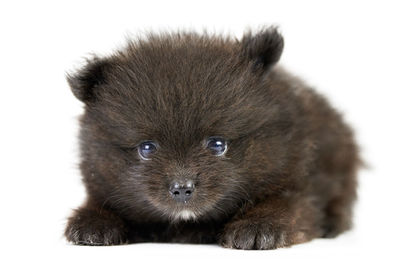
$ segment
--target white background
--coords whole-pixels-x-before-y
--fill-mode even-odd
[[[0,1],[0,201],[0,266],[7,266],[75,266],[88,265],[141,266],[146,265],[203,266],[260,264],[264,266],[298,264],[302,266],[331,266],[355,264],[379,264],[383,266],[400,266],[398,255],[400,232],[399,207],[400,203],[399,144],[400,133],[399,116],[400,8],[392,1],[183,1],[114,1],[107,2],[99,1]],[[138,244],[115,247],[80,247],[67,244],[62,236],[64,226],[71,209],[78,206],[84,199],[84,191],[77,166],[77,116],[82,112],[82,105],[74,98],[65,81],[65,72],[81,65],[83,57],[93,52],[104,54],[122,46],[126,37],[150,30],[202,29],[233,34],[239,37],[246,28],[255,28],[270,24],[279,25],[285,37],[285,49],[281,63],[324,93],[338,109],[344,113],[347,121],[355,128],[364,159],[369,163],[371,169],[360,171],[359,200],[356,207],[354,230],[332,240],[319,239],[309,243],[275,251],[235,251],[214,246],[157,244]]]

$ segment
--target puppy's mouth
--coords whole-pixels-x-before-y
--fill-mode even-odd
[[[188,209],[182,209],[182,210],[174,212],[173,212],[172,216],[174,221],[185,221],[196,220],[197,216],[192,210]]]
[[[174,208],[173,209],[170,213],[170,217],[172,221],[195,221],[199,216],[200,215],[196,208],[194,201],[197,199],[193,198],[193,192],[187,192],[187,190],[182,190],[178,193],[177,194],[175,190],[175,194],[172,193],[170,194],[175,204],[173,204]]]
[[[195,192],[195,186],[193,180],[186,180],[182,181],[173,181],[170,186],[169,191],[170,195],[177,205],[177,208],[173,211],[171,216],[173,221],[187,221],[194,220],[198,217],[191,207],[192,198]]]

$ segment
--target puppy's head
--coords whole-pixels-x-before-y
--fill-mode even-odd
[[[147,218],[154,217],[173,220],[207,219],[227,215],[246,201],[250,201],[256,178],[261,170],[260,162],[265,162],[265,133],[258,130],[277,121],[279,110],[276,95],[266,79],[270,68],[278,61],[282,51],[283,41],[275,29],[267,29],[255,35],[248,34],[240,41],[214,36],[201,36],[194,34],[181,34],[150,36],[146,39],[130,43],[126,49],[108,57],[89,60],[86,66],[75,74],[67,76],[74,95],[85,104],[85,113],[81,121],[82,167],[90,198],[97,199],[127,214],[138,214]]]

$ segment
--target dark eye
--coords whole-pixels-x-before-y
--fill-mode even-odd
[[[210,137],[207,141],[207,148],[211,150],[215,156],[220,156],[224,155],[227,150],[227,143],[223,138],[219,137]]]
[[[152,154],[156,152],[157,148],[155,143],[151,141],[146,141],[142,143],[141,143],[138,148],[138,152],[141,158],[145,160],[149,160],[151,155]]]

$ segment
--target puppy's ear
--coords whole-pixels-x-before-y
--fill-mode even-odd
[[[264,70],[269,70],[274,64],[278,62],[281,56],[283,49],[284,45],[284,41],[282,36],[275,27],[271,27],[262,30],[254,35],[250,32],[244,35],[242,41],[243,52],[244,56],[254,62],[254,69],[262,68]]]
[[[111,66],[111,63],[106,59],[93,58],[95,59],[88,60],[84,67],[73,74],[67,74],[66,77],[69,84],[74,95],[80,100],[85,103],[87,103],[95,101],[96,95],[96,87],[106,83],[106,73]]]

